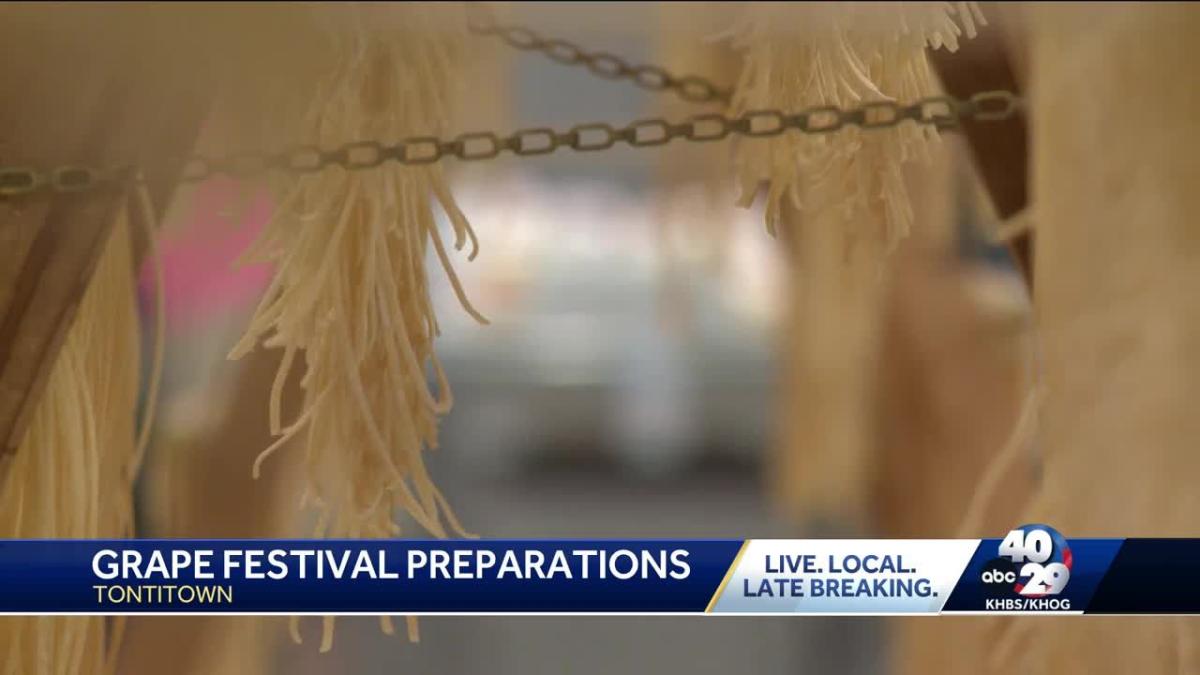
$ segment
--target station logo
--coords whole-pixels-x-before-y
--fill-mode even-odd
[[[1070,599],[1060,597],[1070,581],[1073,557],[1066,539],[1052,527],[1039,524],[1028,524],[1010,531],[999,544],[996,558],[985,564],[980,579],[988,599],[988,609],[1027,611],[1070,610]]]

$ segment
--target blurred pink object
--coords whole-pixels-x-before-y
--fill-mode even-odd
[[[210,317],[238,312],[257,300],[270,280],[271,266],[266,264],[240,265],[234,264],[261,231],[271,214],[272,203],[266,190],[253,194],[239,214],[238,184],[226,179],[213,179],[196,188],[190,209],[182,225],[159,235],[159,258],[163,268],[167,330],[170,334],[195,329],[203,325]],[[139,288],[144,307],[153,307],[155,288],[154,261],[149,255],[141,270]],[[241,215],[240,222],[235,222],[230,214]]]

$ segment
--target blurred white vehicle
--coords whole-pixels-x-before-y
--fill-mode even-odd
[[[442,423],[442,444],[457,456],[456,463],[490,472],[514,470],[538,461],[616,462],[643,473],[662,473],[699,458],[751,459],[767,438],[773,373],[770,312],[762,310],[764,289],[729,283],[771,268],[774,244],[751,216],[741,215],[726,244],[735,249],[758,238],[738,269],[738,255],[730,255],[722,275],[685,256],[666,257],[656,233],[654,195],[642,196],[597,183],[571,184],[533,183],[486,192],[459,190],[482,244],[477,260],[455,265],[469,296],[493,324],[477,327],[459,310],[445,283],[433,285],[443,334],[436,346],[454,389],[456,407]],[[435,264],[430,270],[435,283],[442,276]]]

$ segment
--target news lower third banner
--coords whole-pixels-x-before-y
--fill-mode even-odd
[[[965,613],[1170,614],[1200,613],[1200,539],[1067,539],[1046,525],[1025,525],[997,539],[949,540],[43,540],[0,540],[0,614],[127,614],[150,613],[249,614],[944,614]]]

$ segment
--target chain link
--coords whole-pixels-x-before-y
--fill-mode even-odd
[[[562,133],[549,128],[522,129],[504,137],[493,132],[469,132],[446,141],[432,136],[407,138],[393,145],[374,140],[352,142],[327,151],[312,145],[298,145],[278,153],[242,153],[213,158],[199,155],[176,160],[180,183],[200,183],[220,174],[242,179],[275,171],[306,175],[336,166],[347,170],[370,170],[390,161],[413,166],[432,164],[450,156],[465,161],[490,160],[506,151],[518,156],[546,155],[564,147],[580,152],[604,151],[621,142],[633,147],[661,146],[677,138],[699,143],[717,141],[734,134],[752,138],[777,136],[791,130],[814,135],[832,133],[850,125],[867,130],[892,128],[907,120],[941,129],[955,128],[962,119],[989,122],[1009,119],[1020,111],[1023,101],[1010,91],[984,91],[963,100],[947,96],[929,97],[907,104],[891,101],[869,102],[848,110],[826,105],[800,111],[756,110],[733,116],[714,113],[696,115],[679,124],[662,119],[639,120],[618,128],[606,123],[579,124]],[[690,102],[730,102],[731,92],[699,76],[676,77],[656,65],[634,65],[606,52],[591,52],[563,39],[546,39],[527,27],[499,25],[486,5],[468,1],[468,30],[481,36],[497,36],[516,49],[541,52],[554,61],[568,65],[580,65],[602,79],[627,79],[645,90],[673,92]],[[0,166],[0,200],[41,192],[76,193],[146,181],[145,176],[135,167],[100,168],[68,165],[46,170],[15,166]]]
[[[244,153],[215,158],[194,156],[181,161],[181,183],[198,183],[218,175],[243,178],[275,171],[306,174],[337,166],[346,170],[369,170],[392,160],[402,165],[426,165],[451,157],[466,161],[490,160],[505,152],[521,157],[549,154],[565,147],[579,152],[603,151],[621,142],[633,147],[661,146],[678,138],[695,142],[718,141],[732,134],[753,138],[777,136],[789,131],[811,134],[829,134],[850,126],[866,130],[893,128],[905,121],[942,128],[953,127],[963,120],[990,122],[1011,118],[1021,109],[1021,99],[1008,91],[986,91],[963,100],[947,96],[928,97],[908,104],[888,101],[870,102],[854,108],[816,107],[799,111],[755,110],[734,117],[715,113],[695,115],[678,124],[661,118],[639,120],[618,128],[604,123],[579,124],[561,132],[548,128],[521,129],[504,137],[493,132],[470,132],[446,140],[433,137],[412,137],[391,145],[378,141],[355,141],[327,151],[303,144],[276,154]],[[83,192],[131,179],[139,174],[129,168],[101,169],[82,166],[61,166],[46,172],[24,167],[0,167],[0,198],[25,195],[45,188],[58,193]]]
[[[670,91],[687,101],[698,103],[716,102],[729,103],[732,91],[719,86],[700,76],[675,76],[660,67],[652,65],[634,65],[615,55],[605,52],[591,52],[567,40],[545,38],[528,27],[500,25],[489,9],[481,3],[471,2],[467,4],[467,27],[475,35],[497,37],[510,46],[519,50],[540,52],[552,60],[564,65],[581,66],[600,78],[612,80],[629,80],[641,88],[655,92]]]

